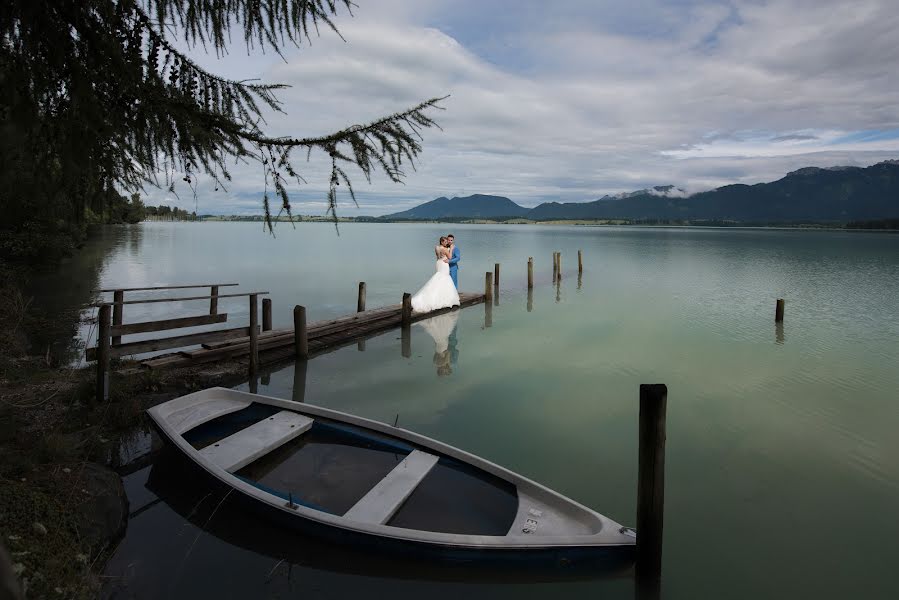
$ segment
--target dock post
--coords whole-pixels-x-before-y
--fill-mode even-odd
[[[493,273],[489,272],[485,272],[485,302],[492,302],[493,296]]]
[[[210,297],[210,304],[209,315],[216,315],[217,313],[218,300],[219,290],[219,286],[211,286]]]
[[[493,283],[497,290],[500,286],[500,263],[495,263],[494,272],[494,278]]]
[[[643,582],[651,587],[658,584],[661,573],[664,503],[664,474],[666,431],[667,386],[663,384],[640,384],[638,477],[636,571],[638,582]]]
[[[295,402],[304,402],[305,398],[305,393],[307,374],[307,361],[303,360],[297,360],[294,365],[294,376],[292,394],[292,400]]]
[[[579,275],[583,273],[582,251],[579,248],[578,253],[578,273]]]
[[[552,282],[555,283],[557,279],[557,269],[558,265],[557,260],[557,253],[553,251],[552,262],[552,269],[553,267],[552,276]]]
[[[492,317],[493,307],[491,302],[487,301],[485,304],[485,312],[484,327],[488,328],[492,327]]]
[[[561,281],[562,276],[561,263],[561,252],[557,252],[557,281]]]
[[[267,298],[262,299],[262,331],[268,331],[272,330],[272,300]]]
[[[775,323],[783,322],[784,318],[784,309],[785,303],[784,299],[777,299],[776,302]]]
[[[411,324],[412,311],[411,298],[411,293],[404,293],[402,299],[402,312],[401,323],[403,327],[409,327]]]
[[[403,358],[411,358],[411,320],[412,314],[411,293],[404,293],[402,300],[401,338],[401,354]]]
[[[361,312],[365,311],[366,301],[366,282],[359,282],[358,287],[357,308],[357,312]]]
[[[110,318],[111,308],[109,304],[102,304],[99,309],[98,314],[98,320],[99,326],[98,330],[97,353],[97,378],[96,399],[97,403],[101,403],[106,402],[109,398],[109,371],[110,349]]]
[[[296,357],[298,361],[303,361],[308,360],[309,353],[308,350],[308,338],[306,322],[306,310],[304,306],[296,305],[294,309],[294,341]]]
[[[114,303],[112,313],[112,323],[113,327],[121,326],[123,322],[123,312],[124,292],[123,290],[116,290],[114,293]],[[113,346],[121,343],[121,336],[114,336],[111,342]]]
[[[249,294],[249,331],[250,343],[249,366],[251,375],[256,374],[258,367],[258,306],[256,294]]]
[[[527,291],[527,312],[532,312],[533,308],[533,288],[529,288]]]
[[[529,290],[533,288],[533,258],[529,256],[528,260],[527,273],[527,286]]]

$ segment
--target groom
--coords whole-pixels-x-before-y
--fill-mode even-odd
[[[455,245],[455,239],[453,234],[448,234],[446,238],[452,249],[451,259],[448,262],[451,278],[457,290],[458,290],[458,264],[461,259],[460,251]]]

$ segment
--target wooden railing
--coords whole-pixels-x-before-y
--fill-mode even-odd
[[[98,332],[97,347],[86,348],[86,360],[97,360],[97,401],[106,401],[109,396],[109,362],[112,358],[215,342],[250,336],[250,370],[255,371],[258,361],[258,350],[257,337],[259,333],[257,299],[259,295],[266,295],[268,291],[258,291],[230,294],[219,294],[219,288],[240,285],[235,283],[207,284],[105,289],[97,291],[103,293],[113,293],[113,301],[94,304],[98,309]],[[122,336],[215,324],[226,322],[228,315],[217,311],[219,298],[249,297],[249,326],[128,342],[122,342]],[[123,309],[125,305],[170,302],[209,300],[209,314],[150,321],[123,323]],[[167,298],[125,300],[125,292],[205,288],[210,288],[210,295]],[[263,302],[263,330],[271,329],[271,301],[266,298]]]

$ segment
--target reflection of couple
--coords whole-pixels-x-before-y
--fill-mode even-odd
[[[454,237],[452,234],[439,238],[439,243],[435,247],[436,261],[436,272],[428,281],[411,299],[412,311],[419,313],[426,313],[436,310],[460,305],[460,300],[458,292],[458,264],[460,260],[460,250],[455,246]]]
[[[432,338],[435,343],[435,349],[433,361],[437,368],[438,377],[452,374],[451,365],[456,365],[458,358],[457,342],[455,330],[459,314],[457,310],[427,319],[418,323]]]

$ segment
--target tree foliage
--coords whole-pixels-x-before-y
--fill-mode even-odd
[[[441,98],[435,98],[365,125],[355,125],[322,137],[271,137],[265,133],[264,112],[283,110],[275,93],[284,86],[230,80],[206,71],[171,43],[175,36],[220,55],[227,53],[232,33],[241,33],[248,50],[281,52],[287,45],[299,45],[326,28],[338,35],[334,19],[353,8],[351,0],[6,0],[0,8],[0,130],[2,211],[7,225],[42,216],[82,222],[86,208],[100,214],[111,189],[134,193],[147,182],[174,190],[179,177],[192,186],[198,173],[210,176],[222,187],[230,180],[229,166],[234,161],[258,161],[263,166],[265,189],[262,200],[269,229],[273,210],[291,215],[288,185],[305,181],[290,160],[295,149],[328,154],[331,164],[328,209],[335,216],[338,186],[343,182],[355,202],[347,166],[356,166],[368,181],[376,170],[398,183],[421,151],[421,131],[436,125],[430,114]]]

